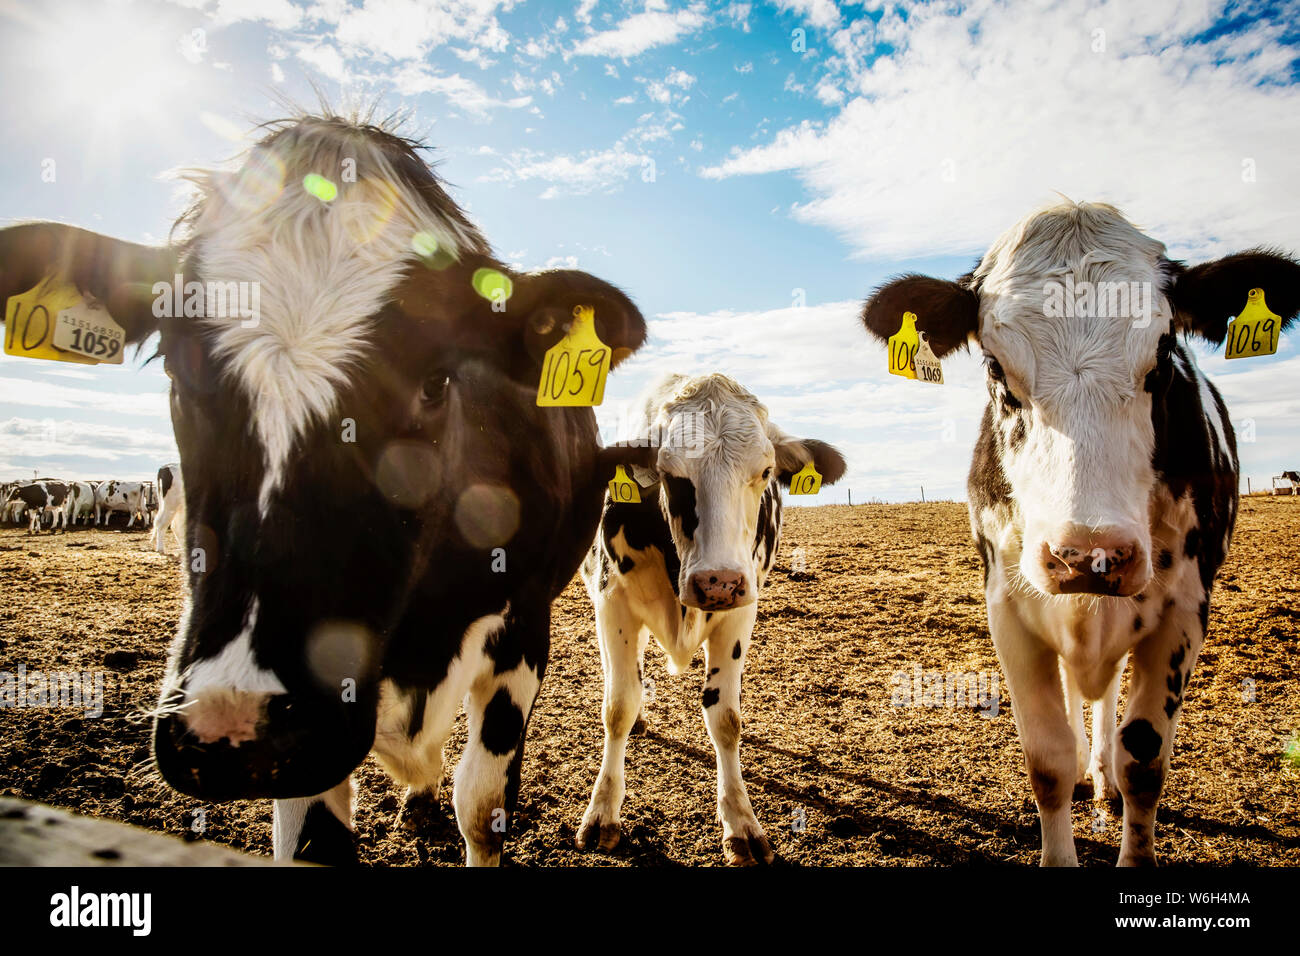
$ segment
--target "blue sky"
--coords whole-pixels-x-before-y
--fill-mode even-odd
[[[625,287],[651,320],[651,345],[611,379],[601,424],[612,433],[624,403],[661,371],[726,370],[757,393],[786,430],[838,442],[850,458],[850,476],[818,501],[914,499],[919,494],[960,498],[984,390],[973,358],[945,362],[946,385],[937,389],[886,376],[884,352],[866,341],[853,313],[871,287],[902,269],[955,277],[1007,226],[1059,193],[1113,202],[1176,255],[1193,261],[1264,243],[1300,250],[1300,43],[1295,4],[1118,2],[863,4],[810,0],[711,4],[670,0],[540,2],[343,0],[136,0],[132,2],[17,2],[0,9],[0,122],[8,133],[0,159],[0,219],[57,218],[134,240],[162,240],[185,197],[170,171],[237,155],[253,122],[282,114],[277,97],[313,103],[312,81],[337,101],[356,98],[410,111],[410,129],[432,144],[441,174],[505,260],[523,269],[573,264]],[[58,365],[0,355],[0,476],[143,477],[174,456],[161,370]],[[1292,333],[1272,359],[1231,363],[1201,351],[1243,434],[1243,470],[1256,484],[1300,461],[1300,351]]]

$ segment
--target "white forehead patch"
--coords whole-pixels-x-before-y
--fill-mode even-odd
[[[1133,393],[1135,379],[1154,355],[1159,337],[1169,329],[1170,311],[1162,290],[1164,245],[1140,232],[1110,205],[1068,202],[1032,213],[1001,236],[987,252],[975,273],[981,293],[981,339],[1011,373],[1024,380],[1036,398],[1067,400],[1080,388],[1118,397]]]
[[[768,415],[766,407],[753,395],[732,379],[719,373],[700,376],[671,375],[652,388],[645,404],[645,419],[641,428],[650,432],[654,441],[665,449],[665,453],[681,467],[690,467],[692,462],[707,463],[709,467],[744,466],[749,460],[765,453],[770,443],[767,437]]]
[[[258,312],[255,318],[209,314],[204,320],[213,330],[214,355],[225,361],[251,404],[254,431],[264,451],[266,471],[258,497],[263,515],[280,484],[294,444],[312,422],[327,419],[336,409],[338,392],[364,352],[375,314],[381,309],[407,268],[430,250],[430,240],[449,255],[486,251],[486,244],[472,227],[435,209],[396,172],[383,147],[363,131],[310,120],[253,149],[238,173],[206,172],[193,177],[203,192],[199,211],[192,223],[193,247],[204,283],[254,283]]]

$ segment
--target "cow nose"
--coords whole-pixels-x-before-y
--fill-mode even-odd
[[[1134,537],[1120,533],[1082,529],[1060,535],[1042,544],[1041,559],[1047,579],[1059,593],[1114,595],[1131,595],[1145,585],[1148,572],[1142,559],[1142,548]]]
[[[707,610],[721,610],[731,608],[746,595],[745,578],[743,572],[723,570],[709,570],[692,574],[690,581],[691,591],[700,608]]]
[[[259,724],[264,720],[267,702],[271,695],[228,688],[208,688],[198,693],[180,708],[181,718],[189,732],[202,743],[209,744],[224,740],[235,746],[256,739]]]

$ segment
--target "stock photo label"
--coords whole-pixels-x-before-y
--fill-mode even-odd
[[[594,326],[594,309],[586,306],[577,306],[574,310],[575,318],[567,335],[546,352],[536,400],[537,405],[543,407],[576,407],[601,405],[611,361],[610,349],[599,339]]]
[[[30,290],[9,297],[6,307],[5,353],[16,356],[82,364],[97,364],[101,361],[113,361],[109,353],[117,356],[116,361],[120,363],[125,333],[111,318],[105,310],[91,310],[76,289],[70,284],[47,277]],[[99,345],[99,335],[78,327],[82,322],[117,333],[105,342],[101,355],[95,355]],[[79,330],[82,334],[74,338],[86,348],[71,347],[74,342],[69,330]]]
[[[1267,306],[1263,289],[1254,288],[1249,291],[1247,302],[1241,313],[1228,324],[1227,335],[1226,360],[1276,354],[1281,321],[1279,316],[1271,312]]]

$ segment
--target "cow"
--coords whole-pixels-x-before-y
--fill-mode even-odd
[[[723,829],[723,856],[734,866],[772,863],[774,852],[748,798],[739,760],[741,678],[756,619],[758,599],[776,556],[782,521],[781,486],[789,487],[792,476],[812,461],[826,485],[841,478],[846,464],[837,449],[820,441],[793,437],[773,424],[759,399],[728,377],[716,373],[692,377],[673,374],[652,387],[638,407],[639,419],[625,443],[655,449],[646,466],[632,466],[640,488],[638,503],[607,497],[596,540],[583,563],[582,576],[595,610],[604,676],[603,716],[605,740],[600,771],[576,837],[579,848],[613,849],[620,837],[627,738],[642,714],[644,653],[652,633],[665,653],[670,674],[682,673],[702,645],[706,649],[701,711],[717,757],[717,814]]]
[[[545,357],[581,322],[591,322],[614,368],[645,341],[646,321],[623,291],[576,269],[520,273],[507,267],[447,193],[413,141],[365,118],[299,115],[267,125],[237,170],[195,173],[196,198],[165,247],[145,247],[57,223],[24,223],[0,232],[0,296],[30,288],[53,270],[104,305],[134,344],[157,332],[184,481],[187,605],[169,655],[153,729],[154,761],[167,784],[202,801],[272,798],[274,855],[336,863],[355,858],[352,773],[372,748],[392,776],[408,787],[402,822],[418,821],[443,783],[442,749],[464,700],[469,737],[455,774],[453,804],[470,865],[497,865],[518,796],[525,732],[548,660],[551,603],[575,574],[594,535],[612,466],[590,407],[542,407],[536,404]],[[258,309],[233,313],[183,290],[231,286],[257,292]]]
[[[1247,251],[1190,267],[1167,257],[1164,244],[1142,233],[1109,204],[1067,202],[1030,214],[996,240],[971,273],[953,282],[914,274],[893,279],[868,297],[861,315],[868,331],[883,341],[897,332],[907,311],[939,359],[971,342],[983,351],[989,393],[969,471],[968,500],[973,539],[982,559],[990,631],[1012,698],[1016,724],[1040,818],[1043,866],[1077,864],[1070,817],[1073,787],[1091,778],[1096,798],[1124,800],[1119,865],[1155,865],[1154,822],[1186,689],[1207,632],[1212,583],[1229,547],[1238,507],[1238,463],[1234,432],[1222,397],[1201,371],[1181,334],[1222,344],[1229,319],[1243,309],[1251,289],[1263,289],[1268,306],[1289,324],[1300,309],[1300,264],[1266,249]],[[1123,722],[1115,732],[1121,678],[1130,657],[1133,665]],[[1130,308],[1102,306],[1117,288],[1131,289]],[[1084,729],[1084,701],[1092,702],[1092,748]]]
[[[107,525],[111,514],[115,512],[127,513],[129,517],[127,528],[132,527],[138,518],[144,526],[148,524],[147,494],[147,486],[145,482],[112,480],[103,482],[96,488],[94,509],[95,523]]]
[[[178,523],[183,529],[184,513],[184,493],[179,462],[162,465],[158,472],[156,487],[159,491],[161,498],[161,506],[154,523],[154,547],[157,552],[166,554],[166,535],[169,529],[173,531],[183,546],[183,536],[175,530]]]
[[[38,479],[33,481],[20,483],[10,494],[6,507],[19,502],[24,506],[21,512],[27,516],[29,535],[38,533],[41,529],[44,518],[48,515],[51,519],[51,529],[52,533],[62,523],[65,532],[67,527],[67,517],[63,507],[70,487],[65,483],[54,479]]]
[[[18,481],[11,481],[0,485],[0,521],[18,523],[26,507],[22,499],[13,494],[24,482]]]
[[[63,521],[65,528],[83,518],[89,523],[93,517],[95,502],[95,487],[92,483],[85,481],[73,481],[68,483],[68,492],[63,504]]]

